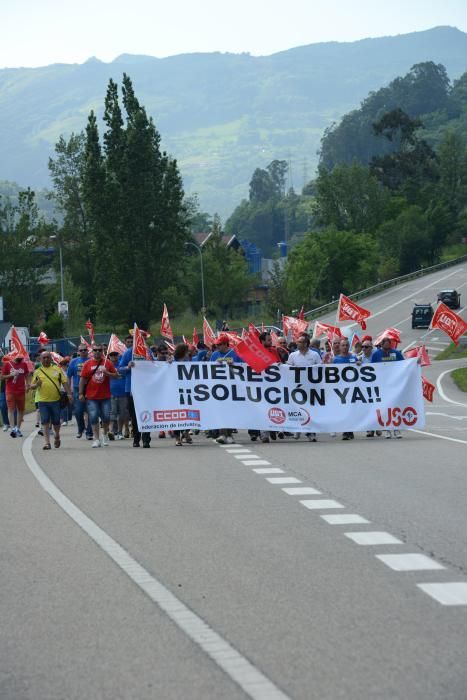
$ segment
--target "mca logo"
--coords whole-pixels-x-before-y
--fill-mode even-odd
[[[384,415],[383,415],[379,409],[376,412],[378,422],[381,427],[387,427],[391,426],[397,428],[403,424],[406,426],[411,427],[417,422],[418,418],[417,411],[411,407],[406,407],[403,409],[398,407],[394,408],[388,408]]]

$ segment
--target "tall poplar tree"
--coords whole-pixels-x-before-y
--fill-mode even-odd
[[[158,293],[170,283],[171,276],[188,234],[188,219],[183,200],[183,187],[176,161],[160,150],[160,135],[136,97],[130,78],[124,73],[122,91],[123,115],[117,84],[110,79],[105,100],[103,147],[100,147],[96,118],[91,112],[86,132],[86,152],[83,179],[83,189],[92,232],[97,315],[100,321],[112,324],[137,322],[145,327],[159,313],[161,304]]]

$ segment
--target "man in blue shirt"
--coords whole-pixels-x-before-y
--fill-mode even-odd
[[[78,350],[78,357],[73,358],[70,363],[67,370],[67,376],[72,384],[73,394],[73,412],[75,416],[77,424],[77,438],[81,438],[84,431],[86,431],[86,439],[93,440],[92,428],[88,417],[86,424],[84,417],[86,413],[86,400],[79,401],[79,385],[82,367],[88,359],[88,349],[86,345],[79,345]]]
[[[222,333],[217,340],[217,349],[212,354],[210,360],[212,362],[232,364],[236,364],[244,362],[235,352],[233,348],[229,348],[229,337]],[[220,435],[216,438],[216,442],[222,444],[234,442],[232,435],[232,429],[219,429]]]
[[[131,420],[133,433],[133,447],[140,447],[140,441],[142,441],[143,448],[149,448],[151,440],[151,432],[140,433],[138,429],[137,421],[133,398],[131,391],[131,369],[134,365],[133,356],[133,337],[130,335],[125,338],[125,342],[127,349],[121,357],[117,365],[118,372],[125,377],[125,392],[127,399],[128,409]]]
[[[333,360],[333,364],[355,364],[359,362],[358,357],[352,353],[350,353],[350,344],[348,338],[342,338],[340,342],[339,354],[335,356]],[[344,432],[342,436],[342,440],[347,440],[354,439],[354,432]]]

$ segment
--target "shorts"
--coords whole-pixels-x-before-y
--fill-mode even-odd
[[[91,425],[97,425],[100,417],[103,423],[110,423],[111,402],[111,398],[106,399],[87,399],[87,411]]]
[[[50,423],[54,426],[60,425],[60,400],[50,402],[39,402],[39,408],[41,424],[44,425]]]
[[[16,410],[20,412],[24,412],[25,406],[25,394],[6,393],[6,402],[8,410],[12,411]]]
[[[128,400],[126,395],[121,397],[111,397],[111,408],[110,421],[116,421],[118,417],[124,422],[129,419],[128,404]]]

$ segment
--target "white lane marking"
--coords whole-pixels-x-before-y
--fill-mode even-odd
[[[442,387],[441,382],[444,376],[449,373],[453,371],[458,368],[451,368],[441,373],[437,379],[436,384],[439,394],[443,400],[449,403],[462,406],[467,408],[467,404],[450,399],[445,393]]]
[[[362,545],[377,545],[404,544],[398,539],[387,532],[371,532],[345,532],[345,536],[352,540],[357,544]]]
[[[282,490],[289,495],[321,495],[321,492],[311,487],[292,487],[290,488],[283,488]]]
[[[272,468],[263,468],[253,469],[252,471],[258,474],[269,474],[276,473],[274,474],[280,473],[284,473],[284,470],[283,470],[279,468],[275,468],[271,467]]]
[[[57,504],[140,589],[197,645],[253,700],[290,700],[289,696],[284,693],[258,669],[206,623],[137,562],[120,544],[113,539],[61,492],[42,470],[32,454],[32,440],[37,432],[33,432],[23,443],[23,456],[29,469],[42,487]]]
[[[303,483],[298,479],[294,477],[273,477],[265,479],[270,483],[273,484],[282,484]]]
[[[268,461],[259,459],[253,460],[248,459],[241,462],[246,466],[256,466],[261,465],[263,466],[272,464]]]
[[[458,416],[441,412],[431,412],[427,411],[426,413],[425,411],[425,415],[436,416],[441,416],[460,421],[461,420],[466,420],[467,416]]]
[[[454,438],[447,436],[442,435],[425,431],[422,431],[417,429],[409,428],[410,431],[416,433],[427,436],[429,436],[444,440],[451,441],[457,443],[467,444],[467,440],[463,440]]]
[[[445,569],[445,567],[429,557],[425,555],[417,553],[409,553],[405,554],[396,554],[374,555],[390,568],[397,571],[437,570]]]
[[[312,510],[319,509],[326,509],[343,508],[343,505],[334,500],[326,499],[311,499],[309,500],[302,500],[299,502],[307,508]]]
[[[252,453],[248,453],[248,454],[243,453],[238,455],[232,455],[238,460],[249,459],[253,460],[254,459],[261,459],[261,457]]]
[[[417,584],[418,587],[438,602],[445,606],[467,605],[467,582],[447,582],[445,583],[431,583]]]
[[[234,447],[235,448],[230,448],[226,449],[226,452],[230,454],[247,453],[251,452],[250,451],[248,448]]]
[[[359,524],[368,524],[371,522],[358,514],[329,514],[319,516],[329,524],[336,525]]]

